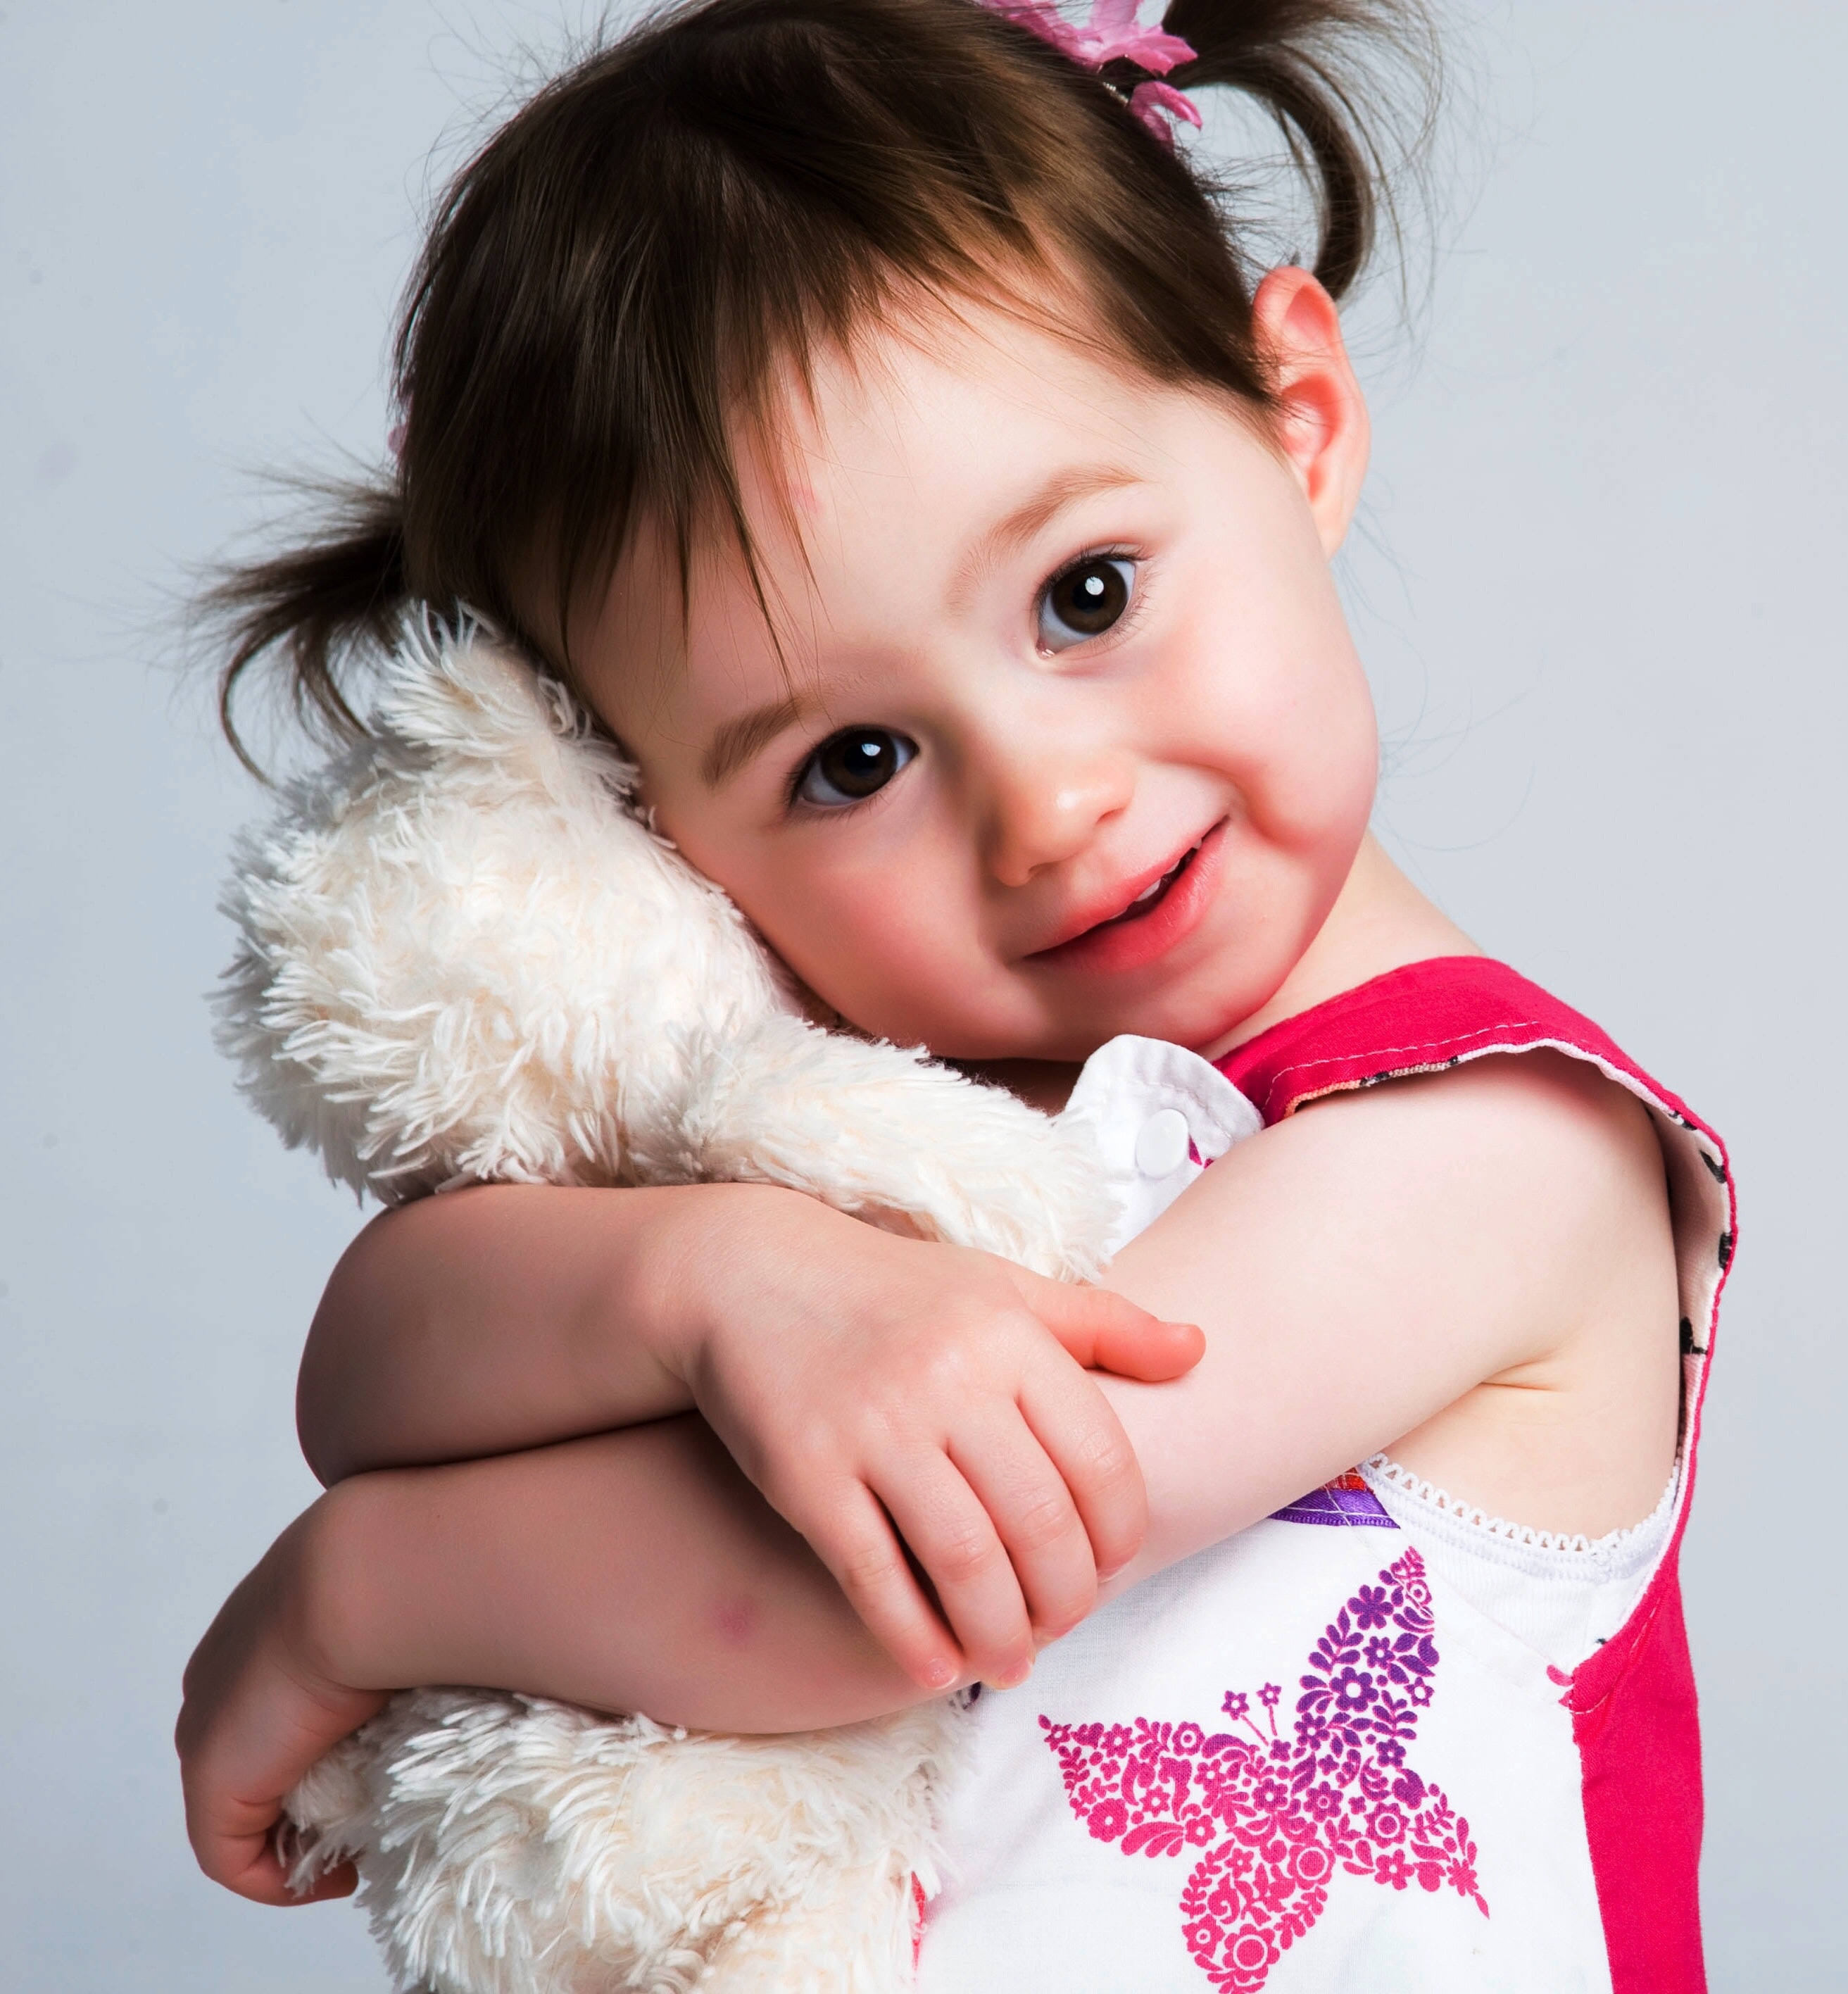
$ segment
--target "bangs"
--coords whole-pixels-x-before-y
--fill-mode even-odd
[[[733,536],[755,573],[735,455],[741,434],[774,441],[779,399],[792,381],[812,394],[817,354],[856,351],[871,333],[940,313],[998,310],[1163,381],[1193,379],[1261,405],[1267,388],[1245,341],[1250,303],[1210,203],[1183,164],[1138,123],[1115,93],[1035,37],[964,0],[912,5],[841,0],[770,15],[756,0],[711,0],[691,13],[669,15],[553,84],[464,173],[438,218],[406,314],[397,352],[406,407],[406,564],[414,589],[471,601],[566,673],[573,608],[606,585],[642,515],[662,527],[686,588],[695,536],[717,526]]]
[[[698,535],[728,533],[757,577],[736,453],[744,437],[776,445],[779,410],[792,382],[813,399],[818,360],[943,313],[998,311],[1159,384],[1189,383],[1261,413],[1271,406],[1265,356],[1257,349],[1231,194],[1140,122],[1127,100],[1145,74],[1124,60],[1089,68],[975,0],[689,0],[590,53],[525,104],[454,178],[433,218],[399,323],[392,370],[404,433],[395,467],[379,480],[323,489],[327,504],[299,545],[225,572],[201,606],[230,636],[220,707],[234,746],[232,700],[253,665],[275,660],[296,715],[336,738],[364,731],[347,693],[413,601],[445,618],[466,605],[568,679],[572,612],[608,581],[645,518],[678,564],[683,598]],[[1436,75],[1419,0],[1170,0],[1162,27],[1196,51],[1166,78],[1183,91],[1223,84],[1275,119],[1317,221],[1314,271],[1339,299],[1368,255],[1386,172],[1364,110],[1381,101],[1356,59],[1363,46]]]

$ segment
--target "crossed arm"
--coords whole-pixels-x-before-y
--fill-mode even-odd
[[[453,1680],[519,1688],[717,1729],[794,1729],[878,1714],[973,1676],[1015,1681],[1034,1650],[1112,1591],[1228,1534],[1382,1446],[1501,1512],[1562,1529],[1610,1529],[1647,1513],[1674,1448],[1674,1283],[1659,1157],[1642,1115],[1608,1085],[1544,1054],[1328,1103],[1235,1149],[1117,1261],[1104,1294],[1049,1288],[976,1256],[888,1239],[778,1191],[468,1193],[385,1221],[335,1281],[304,1368],[301,1412],[310,1458],[339,1482],[234,1594],[193,1660],[180,1734],[195,1845],[208,1872],[253,1896],[283,1900],[266,1832],[293,1779],[399,1686]],[[1084,1376],[1100,1360],[1167,1382]]]

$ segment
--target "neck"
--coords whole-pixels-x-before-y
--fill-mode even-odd
[[[1216,1058],[1277,1023],[1395,968],[1436,956],[1480,954],[1484,952],[1408,880],[1370,832],[1364,839],[1347,880],[1323,927],[1279,987],[1261,1008],[1202,1051],[1207,1058]]]

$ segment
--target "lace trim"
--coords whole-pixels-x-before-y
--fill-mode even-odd
[[[1456,1498],[1381,1454],[1362,1464],[1360,1472],[1456,1520],[1508,1543],[1529,1549],[1610,1557],[1660,1527],[1672,1509],[1679,1489],[1682,1465],[1679,1457],[1661,1497],[1651,1514],[1638,1523],[1610,1532],[1595,1540],[1581,1533],[1566,1534],[1537,1530],[1496,1516]]]

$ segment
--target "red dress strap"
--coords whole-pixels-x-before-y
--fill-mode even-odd
[[[1736,1211],[1726,1150],[1715,1132],[1635,1064],[1595,1024],[1500,962],[1484,957],[1429,958],[1394,970],[1273,1026],[1214,1063],[1272,1125],[1308,1101],[1401,1076],[1442,1071],[1480,1056],[1552,1048],[1593,1063],[1654,1110],[1668,1167],[1683,1313],[1684,1427],[1679,1511],[1669,1546],[1639,1602],[1619,1631],[1569,1677],[1554,1672],[1579,1752],[1586,1827],[1611,1964],[1614,1994],[1696,1994],[1705,1986],[1696,1883],[1703,1810],[1697,1704],[1679,1594],[1679,1551],[1693,1483],[1711,1341],[1736,1235]]]
[[[1680,1101],[1644,1074],[1597,1026],[1507,966],[1487,957],[1455,956],[1427,959],[1394,969],[1279,1023],[1223,1056],[1215,1064],[1272,1125],[1307,1101],[1391,1078],[1446,1069],[1483,1054],[1552,1047],[1590,1058],[1691,1126],[1702,1126]]]

